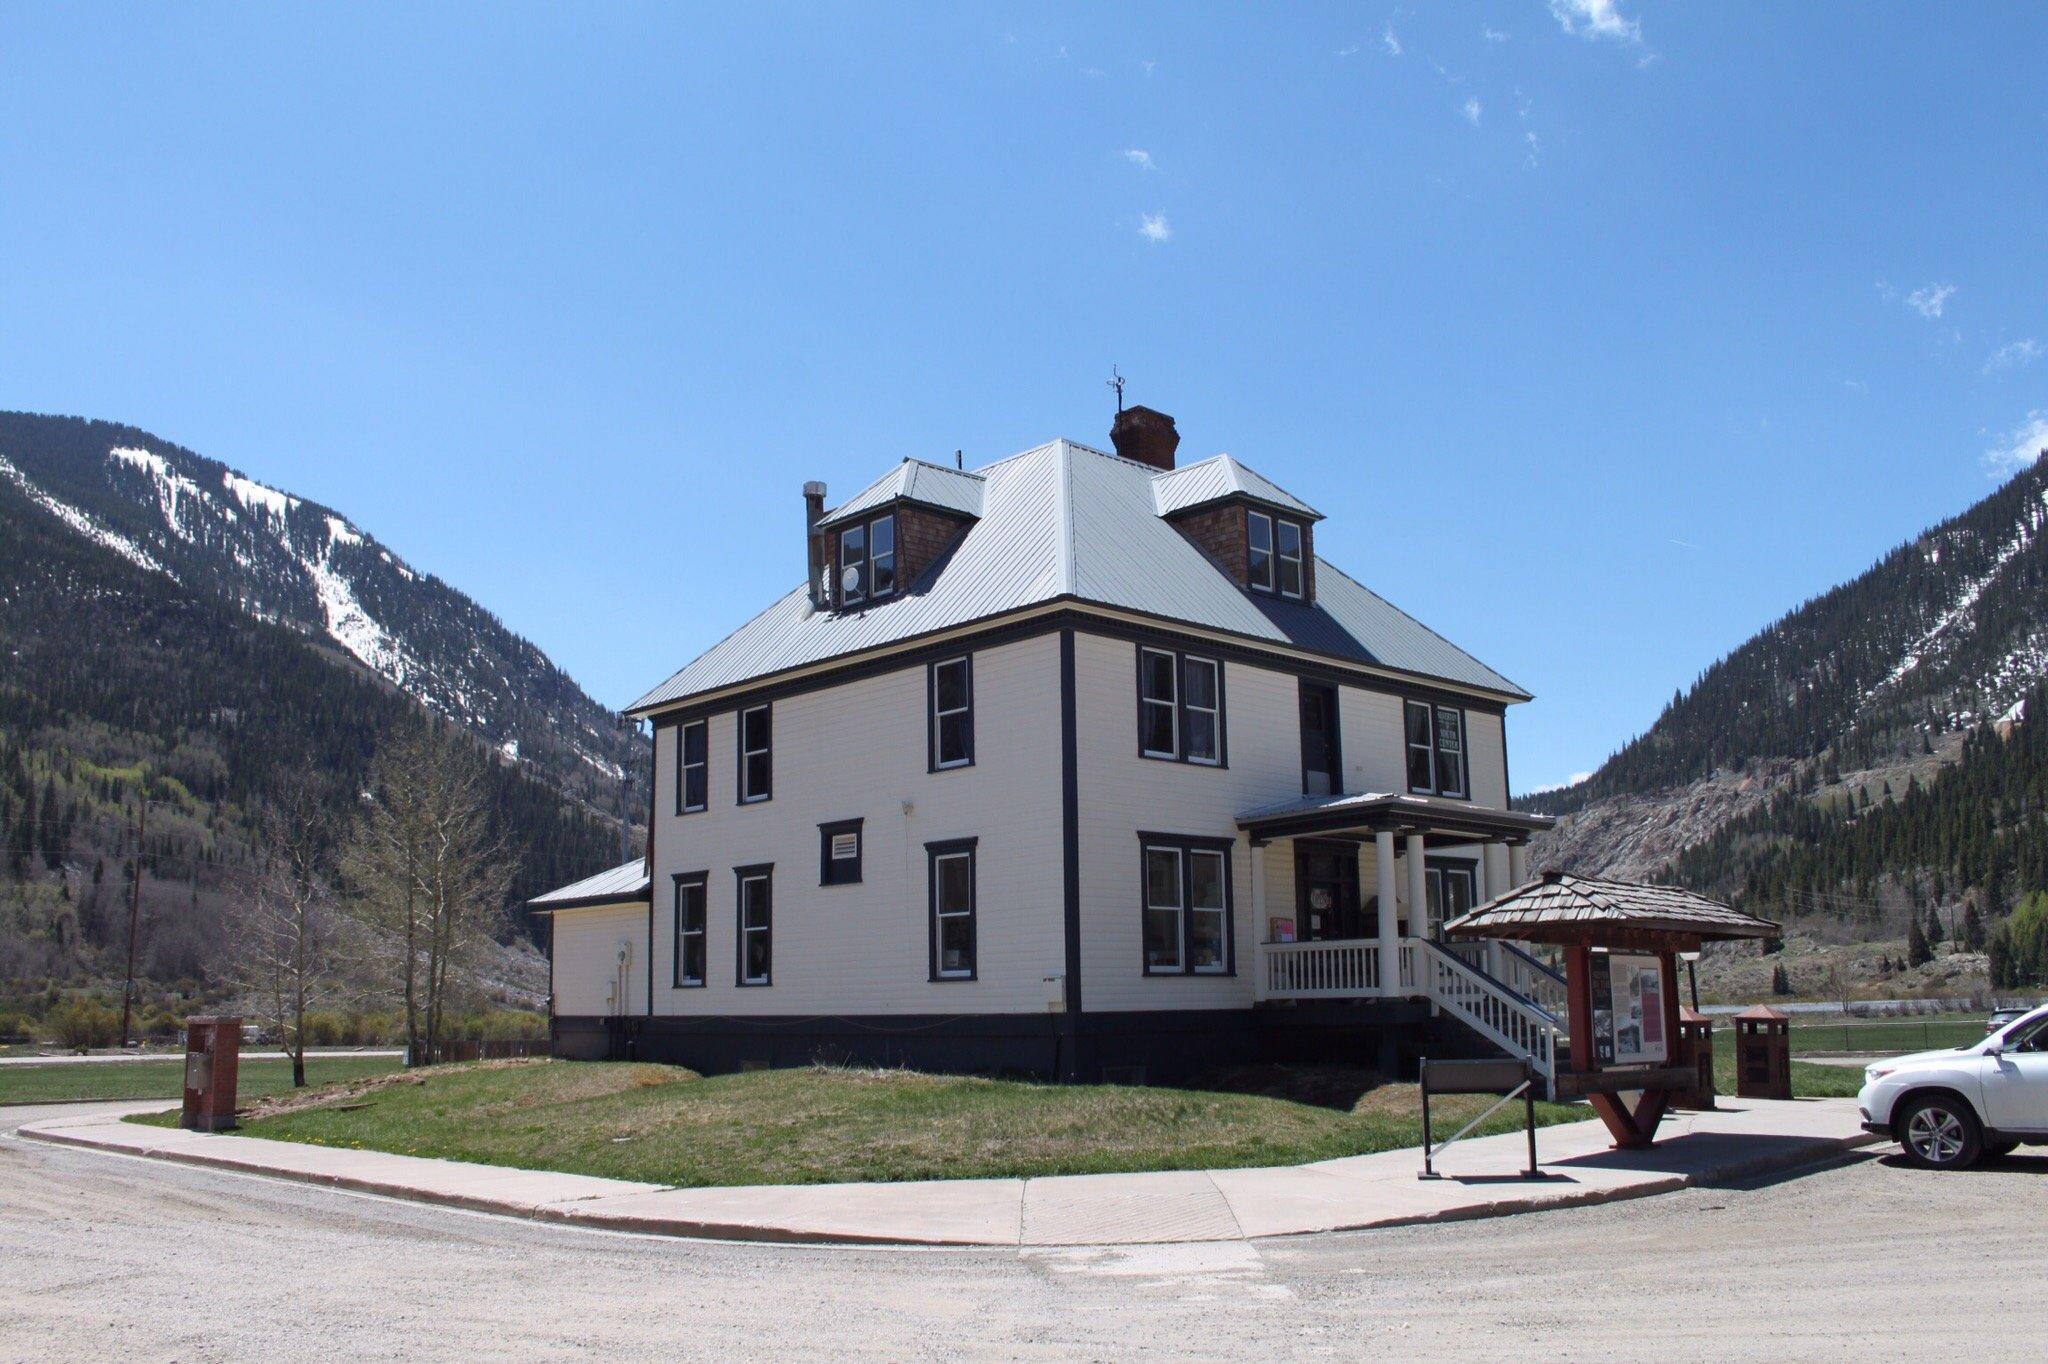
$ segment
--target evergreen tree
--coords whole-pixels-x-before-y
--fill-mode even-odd
[[[1779,996],[1790,996],[1793,992],[1787,969],[1780,963],[1774,966],[1771,983],[1772,994]]]
[[[1965,951],[1980,952],[1985,949],[1987,937],[1983,920],[1973,902],[1966,906],[1957,937],[1959,945]]]
[[[1916,918],[1910,921],[1908,935],[1906,961],[1909,968],[1925,965],[1932,960],[1932,953],[1920,921]]]

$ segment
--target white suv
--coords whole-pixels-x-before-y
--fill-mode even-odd
[[[1858,1097],[1865,1129],[1897,1139],[1911,1163],[1929,1168],[1953,1169],[1968,1166],[1984,1153],[2002,1156],[2021,1144],[2048,1144],[2048,1006],[2027,1013],[1972,1046],[1920,1053],[1879,1061],[1866,1068],[1866,1083]]]

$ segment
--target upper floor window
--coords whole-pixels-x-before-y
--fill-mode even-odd
[[[1248,583],[1253,589],[1298,598],[1304,596],[1304,531],[1300,522],[1247,510],[1247,561]]]
[[[1411,792],[1465,799],[1469,792],[1464,712],[1456,707],[1411,701],[1405,703],[1405,717],[1408,783]]]
[[[842,528],[839,535],[838,602],[843,608],[889,597],[897,588],[896,518],[893,512]]]
[[[772,794],[771,708],[765,704],[744,710],[740,713],[738,725],[739,758],[738,762],[739,800],[742,804],[769,800]]]
[[[708,720],[697,720],[679,726],[677,744],[677,780],[676,805],[678,814],[704,811],[708,801]]]
[[[1143,647],[1139,651],[1139,728],[1141,751],[1145,756],[1210,765],[1223,764],[1222,670],[1218,660]]]
[[[929,723],[928,730],[928,762],[931,770],[968,766],[974,763],[973,701],[971,657],[962,657],[931,664],[928,676]]]

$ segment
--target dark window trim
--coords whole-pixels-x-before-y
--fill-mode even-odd
[[[1436,855],[1425,855],[1425,879],[1434,874],[1438,879],[1439,924],[1444,921],[1441,877],[1444,873],[1463,874],[1469,878],[1471,908],[1479,905],[1480,871],[1480,859],[1473,857]]]
[[[1137,834],[1140,850],[1140,920],[1139,953],[1142,975],[1149,977],[1188,977],[1208,979],[1223,979],[1236,977],[1235,934],[1234,839],[1144,831]],[[1155,849],[1172,849],[1181,855],[1181,965],[1174,968],[1154,968],[1147,962],[1144,940],[1144,915],[1149,906],[1149,870],[1146,863],[1148,853]],[[1191,854],[1198,852],[1221,854],[1223,865],[1224,970],[1195,970],[1192,955]]]
[[[736,801],[742,805],[754,805],[766,803],[773,799],[774,737],[774,722],[772,702],[765,701],[746,705],[736,710],[735,727],[736,778]],[[769,743],[765,751],[767,759],[767,790],[760,795],[748,796],[746,779],[748,751],[746,747],[746,716],[756,711],[766,711],[769,715]]]
[[[1401,732],[1404,775],[1409,793],[1437,796],[1449,800],[1472,801],[1470,767],[1472,741],[1468,708],[1438,700],[1409,696],[1403,699]],[[1461,744],[1459,763],[1462,789],[1458,792],[1441,791],[1438,778],[1440,766],[1440,744],[1439,713],[1443,710],[1458,711]],[[1411,753],[1420,749],[1408,739],[1408,720],[1411,709],[1424,708],[1428,718],[1427,725],[1430,779],[1426,786],[1416,786],[1407,768]]]
[[[1289,600],[1307,601],[1309,592],[1308,552],[1308,532],[1306,524],[1297,518],[1287,517],[1274,517],[1274,594]],[[1290,527],[1294,530],[1297,543],[1297,552],[1291,561],[1282,553],[1280,541],[1282,526]],[[1297,569],[1297,590],[1289,592],[1284,586],[1281,571],[1283,563],[1293,562]]]
[[[901,567],[903,556],[899,504],[893,502],[866,515],[832,526],[833,562],[829,569],[832,604],[837,611],[857,611],[900,595],[903,583]],[[873,526],[881,520],[892,520],[892,551],[894,578],[889,589],[879,593],[872,590]],[[846,566],[843,557],[844,538],[847,532],[858,529],[862,534],[864,546],[861,561],[864,586],[862,598],[848,603],[844,598],[843,573]]]
[[[1138,756],[1149,760],[1182,763],[1197,767],[1228,769],[1226,661],[1219,653],[1196,649],[1177,649],[1139,641],[1135,646],[1136,675],[1135,682]],[[1175,691],[1172,705],[1174,721],[1174,752],[1168,753],[1149,750],[1145,744],[1145,715],[1149,702],[1145,690],[1145,660],[1148,653],[1172,658]],[[1213,760],[1187,756],[1188,735],[1187,666],[1190,659],[1213,665],[1215,672],[1215,721],[1216,755]]]
[[[976,705],[972,651],[931,660],[926,666],[927,696],[927,744],[928,772],[953,771],[976,766],[975,722]],[[937,675],[939,668],[958,662],[964,665],[966,673],[966,758],[962,761],[940,764],[938,752],[940,717],[937,704]]]
[[[1297,681],[1297,729],[1300,725],[1301,699],[1311,687],[1330,692],[1329,758],[1333,768],[1330,774],[1333,795],[1343,793],[1345,788],[1342,732],[1343,684],[1318,678],[1300,677]],[[1306,734],[1300,734],[1301,745],[1300,780],[1303,795],[1309,794],[1307,776],[1308,772]],[[1405,709],[1402,720],[1405,727]]]
[[[968,837],[927,843],[928,919],[928,979],[934,983],[963,983],[978,980],[978,837]],[[943,857],[964,854],[968,857],[969,893],[968,921],[973,965],[966,974],[942,974],[939,967],[938,861]]]
[[[675,813],[679,816],[703,812],[708,809],[709,791],[709,717],[705,716],[679,724],[676,728],[674,747],[676,769],[675,784]],[[687,803],[686,731],[699,726],[704,734],[704,758],[701,764],[704,774],[705,801],[701,804],[693,806]]]
[[[1245,510],[1246,584],[1248,590],[1293,601],[1307,601],[1309,597],[1309,523],[1301,517],[1249,506]],[[1252,574],[1250,520],[1253,515],[1263,518],[1269,524],[1268,581],[1264,583],[1255,581]],[[1300,552],[1292,561],[1299,566],[1299,591],[1287,592],[1281,585],[1281,529],[1282,524],[1293,526]]]
[[[772,985],[774,948],[773,943],[773,862],[734,867],[735,900],[734,905],[736,938],[735,983],[737,988],[767,988]],[[767,883],[767,922],[765,926],[769,944],[769,972],[763,979],[751,981],[746,978],[745,961],[746,938],[744,886],[747,880],[760,878]]]
[[[1411,674],[1386,676],[1335,658],[1306,658],[1272,652],[1250,637],[1214,638],[1192,634],[1166,618],[1143,612],[1119,611],[1126,620],[1087,609],[1073,596],[1059,598],[1052,609],[1014,619],[994,619],[984,627],[934,641],[941,629],[889,643],[890,653],[849,657],[835,666],[797,676],[775,674],[706,702],[684,705],[647,717],[661,728],[708,716],[715,716],[921,666],[932,660],[1072,631],[1095,638],[1153,644],[1256,667],[1288,676],[1331,683],[1398,700],[1428,698],[1478,713],[1500,716],[1527,698],[1500,700],[1430,685]]]
[[[1246,574],[1247,588],[1264,593],[1273,593],[1277,582],[1276,539],[1274,529],[1274,513],[1246,506],[1245,511]],[[1266,523],[1266,579],[1262,584],[1253,575],[1251,517],[1257,517]]]
[[[672,989],[699,989],[708,986],[709,962],[709,910],[708,891],[709,871],[686,872],[672,875]],[[681,974],[682,927],[681,918],[681,903],[683,887],[693,885],[703,892],[704,902],[700,935],[704,941],[704,973],[696,981],[685,981]]]
[[[864,858],[863,818],[820,823],[820,887],[861,884],[863,878]],[[851,876],[847,879],[834,879],[832,874],[834,862],[847,860],[832,858],[831,849],[835,835],[852,833],[856,839]]]

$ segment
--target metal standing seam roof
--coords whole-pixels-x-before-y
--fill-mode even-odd
[[[980,474],[956,470],[906,457],[898,466],[842,504],[826,513],[817,523],[821,526],[833,525],[898,500],[916,502],[973,517],[981,516],[984,480]]]
[[[1378,668],[1485,690],[1515,700],[1528,699],[1523,689],[1318,558],[1315,603],[1295,602],[1246,592],[1158,513],[1154,468],[1065,440],[1055,440],[964,475],[929,465],[897,470],[835,512],[839,516],[889,499],[881,493],[912,477],[920,494],[927,490],[924,471],[979,481],[980,513],[949,552],[891,599],[849,612],[819,611],[801,584],[626,709],[642,713],[702,694],[1068,598]]]
[[[646,901],[651,895],[651,879],[644,859],[636,859],[528,900],[528,907],[537,910],[550,910],[610,902]]]
[[[1377,815],[1426,823],[1434,816],[1454,823],[1462,819],[1511,826],[1530,834],[1554,827],[1555,818],[1483,806],[1462,799],[1402,793],[1370,792],[1291,798],[1238,813],[1238,827],[1256,832],[1257,828],[1315,816],[1344,816],[1358,820],[1361,826]]]
[[[1322,519],[1322,514],[1226,453],[1153,477],[1156,514],[1164,516],[1234,496],[1243,496],[1296,512],[1307,519]]]
[[[1616,881],[1551,872],[1444,924],[1446,932],[1482,936],[1520,937],[1531,931],[1605,927],[1628,928],[1695,935],[1707,939],[1760,938],[1778,936],[1780,926],[1678,887]]]

